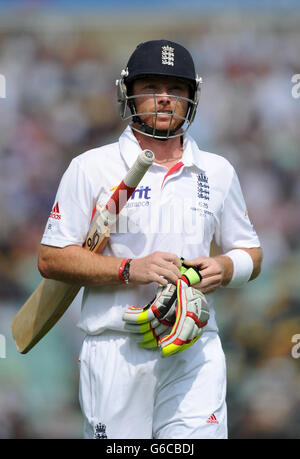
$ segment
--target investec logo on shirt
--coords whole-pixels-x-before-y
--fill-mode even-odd
[[[135,189],[127,205],[126,206],[127,208],[134,207],[140,207],[149,206],[151,197],[150,194],[151,188],[148,186],[139,186],[141,187]]]

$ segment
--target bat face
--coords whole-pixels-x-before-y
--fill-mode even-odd
[[[12,320],[11,327],[12,332],[17,348],[20,353],[25,354],[50,330],[64,313],[68,307],[73,301],[80,290],[80,286],[66,284],[62,282],[49,279],[43,279],[42,281]]]
[[[11,329],[18,351],[24,354],[28,352],[55,324],[64,313],[77,295],[81,286],[73,285],[58,281],[49,279],[44,279],[20,309],[11,322]],[[154,160],[154,154],[149,150],[145,150],[140,153],[135,162],[104,207],[96,206],[96,212],[92,220],[86,240],[83,246],[86,250],[97,252],[101,252],[109,239],[110,231],[110,227],[116,220],[117,216],[130,197],[149,168]],[[120,205],[120,199],[121,191],[126,191],[126,197],[125,202]]]

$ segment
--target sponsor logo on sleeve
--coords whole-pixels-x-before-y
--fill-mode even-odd
[[[50,218],[57,220],[60,220],[61,218],[61,216],[58,203],[57,201],[56,203],[52,209],[50,214]]]

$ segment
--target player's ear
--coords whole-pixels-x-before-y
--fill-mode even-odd
[[[135,80],[126,84],[126,89],[127,97],[129,97],[133,96],[134,92],[134,88]],[[128,106],[133,116],[134,115],[136,114],[135,100],[134,98],[128,100]],[[131,118],[134,122],[137,121],[135,117]]]
[[[129,96],[129,97],[133,95],[134,81],[133,82],[127,83],[126,87],[127,89],[127,96]]]
[[[119,112],[121,117],[124,118],[126,113],[127,99],[128,94],[127,93],[127,87],[124,82],[123,78],[120,79],[116,81],[117,89],[117,97],[119,108]]]

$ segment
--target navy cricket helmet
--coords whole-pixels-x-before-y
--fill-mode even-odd
[[[118,88],[118,99],[120,114],[123,119],[131,119],[131,127],[135,130],[149,136],[162,140],[183,135],[187,130],[195,117],[200,95],[200,86],[203,80],[196,74],[193,58],[187,49],[180,44],[167,40],[151,40],[138,45],[130,57],[125,70],[122,70],[120,79],[116,81]],[[142,78],[150,77],[151,76],[160,76],[176,78],[188,84],[190,91],[189,99],[177,96],[170,96],[179,99],[184,99],[188,101],[188,111],[175,131],[170,130],[173,118],[178,116],[170,112],[170,118],[169,129],[163,131],[156,129],[157,109],[153,114],[155,118],[154,126],[151,127],[142,122],[140,117],[141,113],[136,112],[134,103],[135,99],[142,96],[131,94],[132,83],[136,80]],[[157,94],[152,94],[155,99]]]

